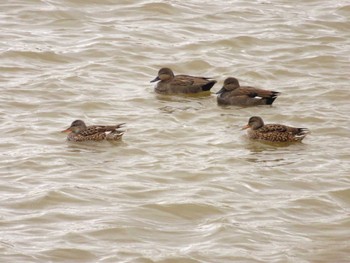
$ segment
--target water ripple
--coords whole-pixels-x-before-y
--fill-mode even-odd
[[[318,0],[299,3],[260,1],[254,3],[234,0],[223,3],[219,1],[165,1],[157,3],[149,0],[127,1],[96,0],[82,1],[29,1],[2,2],[0,45],[2,92],[0,96],[1,141],[0,165],[1,183],[0,244],[2,248],[1,262],[228,262],[290,262],[348,261],[349,168],[348,85],[349,60],[348,21],[350,6],[345,0],[334,2]],[[235,106],[221,107],[216,104],[216,94],[227,76],[237,77],[242,84],[281,91],[281,95],[271,107],[244,108]],[[252,115],[261,115],[267,123],[281,123],[309,128],[312,132],[301,144],[277,145],[249,141],[241,128]],[[218,80],[211,92],[197,96],[161,96],[153,93],[154,85],[149,83],[164,66],[172,68],[175,73],[212,77]],[[60,131],[68,127],[74,119],[84,119],[87,124],[112,124],[125,122],[127,129],[122,141],[114,143],[69,143]]]

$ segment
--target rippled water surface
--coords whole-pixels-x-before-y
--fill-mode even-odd
[[[13,0],[0,2],[0,76],[1,164],[0,197],[0,262],[300,262],[350,262],[350,168],[349,139],[350,5],[348,0],[272,1],[234,1],[66,0]],[[276,90],[282,93],[273,106],[246,108],[217,106],[215,93],[228,75],[237,77],[241,84]],[[175,73],[208,76],[218,80],[211,93],[200,96],[160,96],[155,94],[151,82],[158,70],[164,66],[172,68]],[[267,123],[279,123],[308,128],[313,132],[301,143],[287,146],[265,144],[249,141],[240,129],[252,115],[261,115]],[[69,143],[60,131],[68,127],[74,119],[83,119],[88,124],[112,124],[127,122],[127,130],[122,141],[114,143]]]

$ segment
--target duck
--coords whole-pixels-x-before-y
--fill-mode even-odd
[[[226,105],[247,106],[268,105],[272,105],[272,104],[280,93],[280,92],[273,91],[269,90],[261,89],[249,86],[240,86],[238,79],[233,77],[229,77],[225,79],[223,86],[216,94],[218,94],[217,101],[219,105]]]
[[[197,77],[186,75],[174,75],[173,71],[169,68],[161,68],[158,72],[157,77],[149,82],[158,82],[155,88],[155,92],[161,94],[190,94],[203,92],[208,91],[212,88],[217,81],[211,78],[201,77]]]
[[[68,133],[67,138],[68,141],[78,142],[89,141],[101,141],[105,140],[112,141],[116,141],[121,139],[124,133],[124,131],[117,130],[125,124],[125,123],[114,125],[107,125],[109,126],[101,125],[97,125],[87,126],[84,121],[80,120],[74,120],[68,128],[62,131],[63,132]]]
[[[241,129],[248,129],[247,133],[249,138],[255,140],[259,140],[273,142],[301,142],[306,136],[306,135],[310,133],[310,130],[306,128],[298,128],[284,125],[280,124],[265,124],[262,118],[258,116],[252,116],[249,120],[247,125]]]

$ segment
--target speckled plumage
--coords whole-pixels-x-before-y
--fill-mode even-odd
[[[262,118],[257,116],[250,117],[248,124],[242,129],[248,129],[247,134],[250,139],[260,140],[274,142],[301,142],[310,131],[306,128],[299,128],[278,124],[264,124]]]
[[[251,106],[262,105],[272,105],[272,104],[279,94],[279,92],[262,89],[257,88],[248,86],[240,86],[239,82],[236,78],[230,77],[224,81],[224,84],[221,90],[217,92],[218,96],[217,95],[217,100],[218,104],[223,105]]]
[[[86,141],[99,141],[106,140],[113,141],[120,140],[124,133],[124,131],[117,130],[125,123],[114,125],[108,126],[100,125],[86,126],[82,120],[76,120],[72,122],[70,127],[62,132],[68,132],[67,139],[69,141],[79,142]]]
[[[217,81],[209,78],[201,77],[197,77],[186,75],[177,75],[175,76],[172,70],[168,68],[163,68],[158,71],[158,76],[150,82],[158,82],[155,88],[155,92],[162,94],[186,94],[197,93],[206,91],[210,91],[210,90]]]

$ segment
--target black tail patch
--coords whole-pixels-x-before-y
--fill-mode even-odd
[[[278,96],[271,96],[273,97],[266,98],[266,104],[268,105],[272,105],[275,100],[277,97]]]
[[[306,128],[298,128],[298,134],[301,135],[305,135],[310,133],[310,130]]]
[[[202,90],[204,91],[208,91],[213,87],[216,82],[214,79],[213,81],[211,81],[206,84],[202,86]]]
[[[280,93],[281,92],[278,92],[272,91],[272,95],[270,97],[266,98],[266,104],[268,105],[272,105],[275,100]]]

